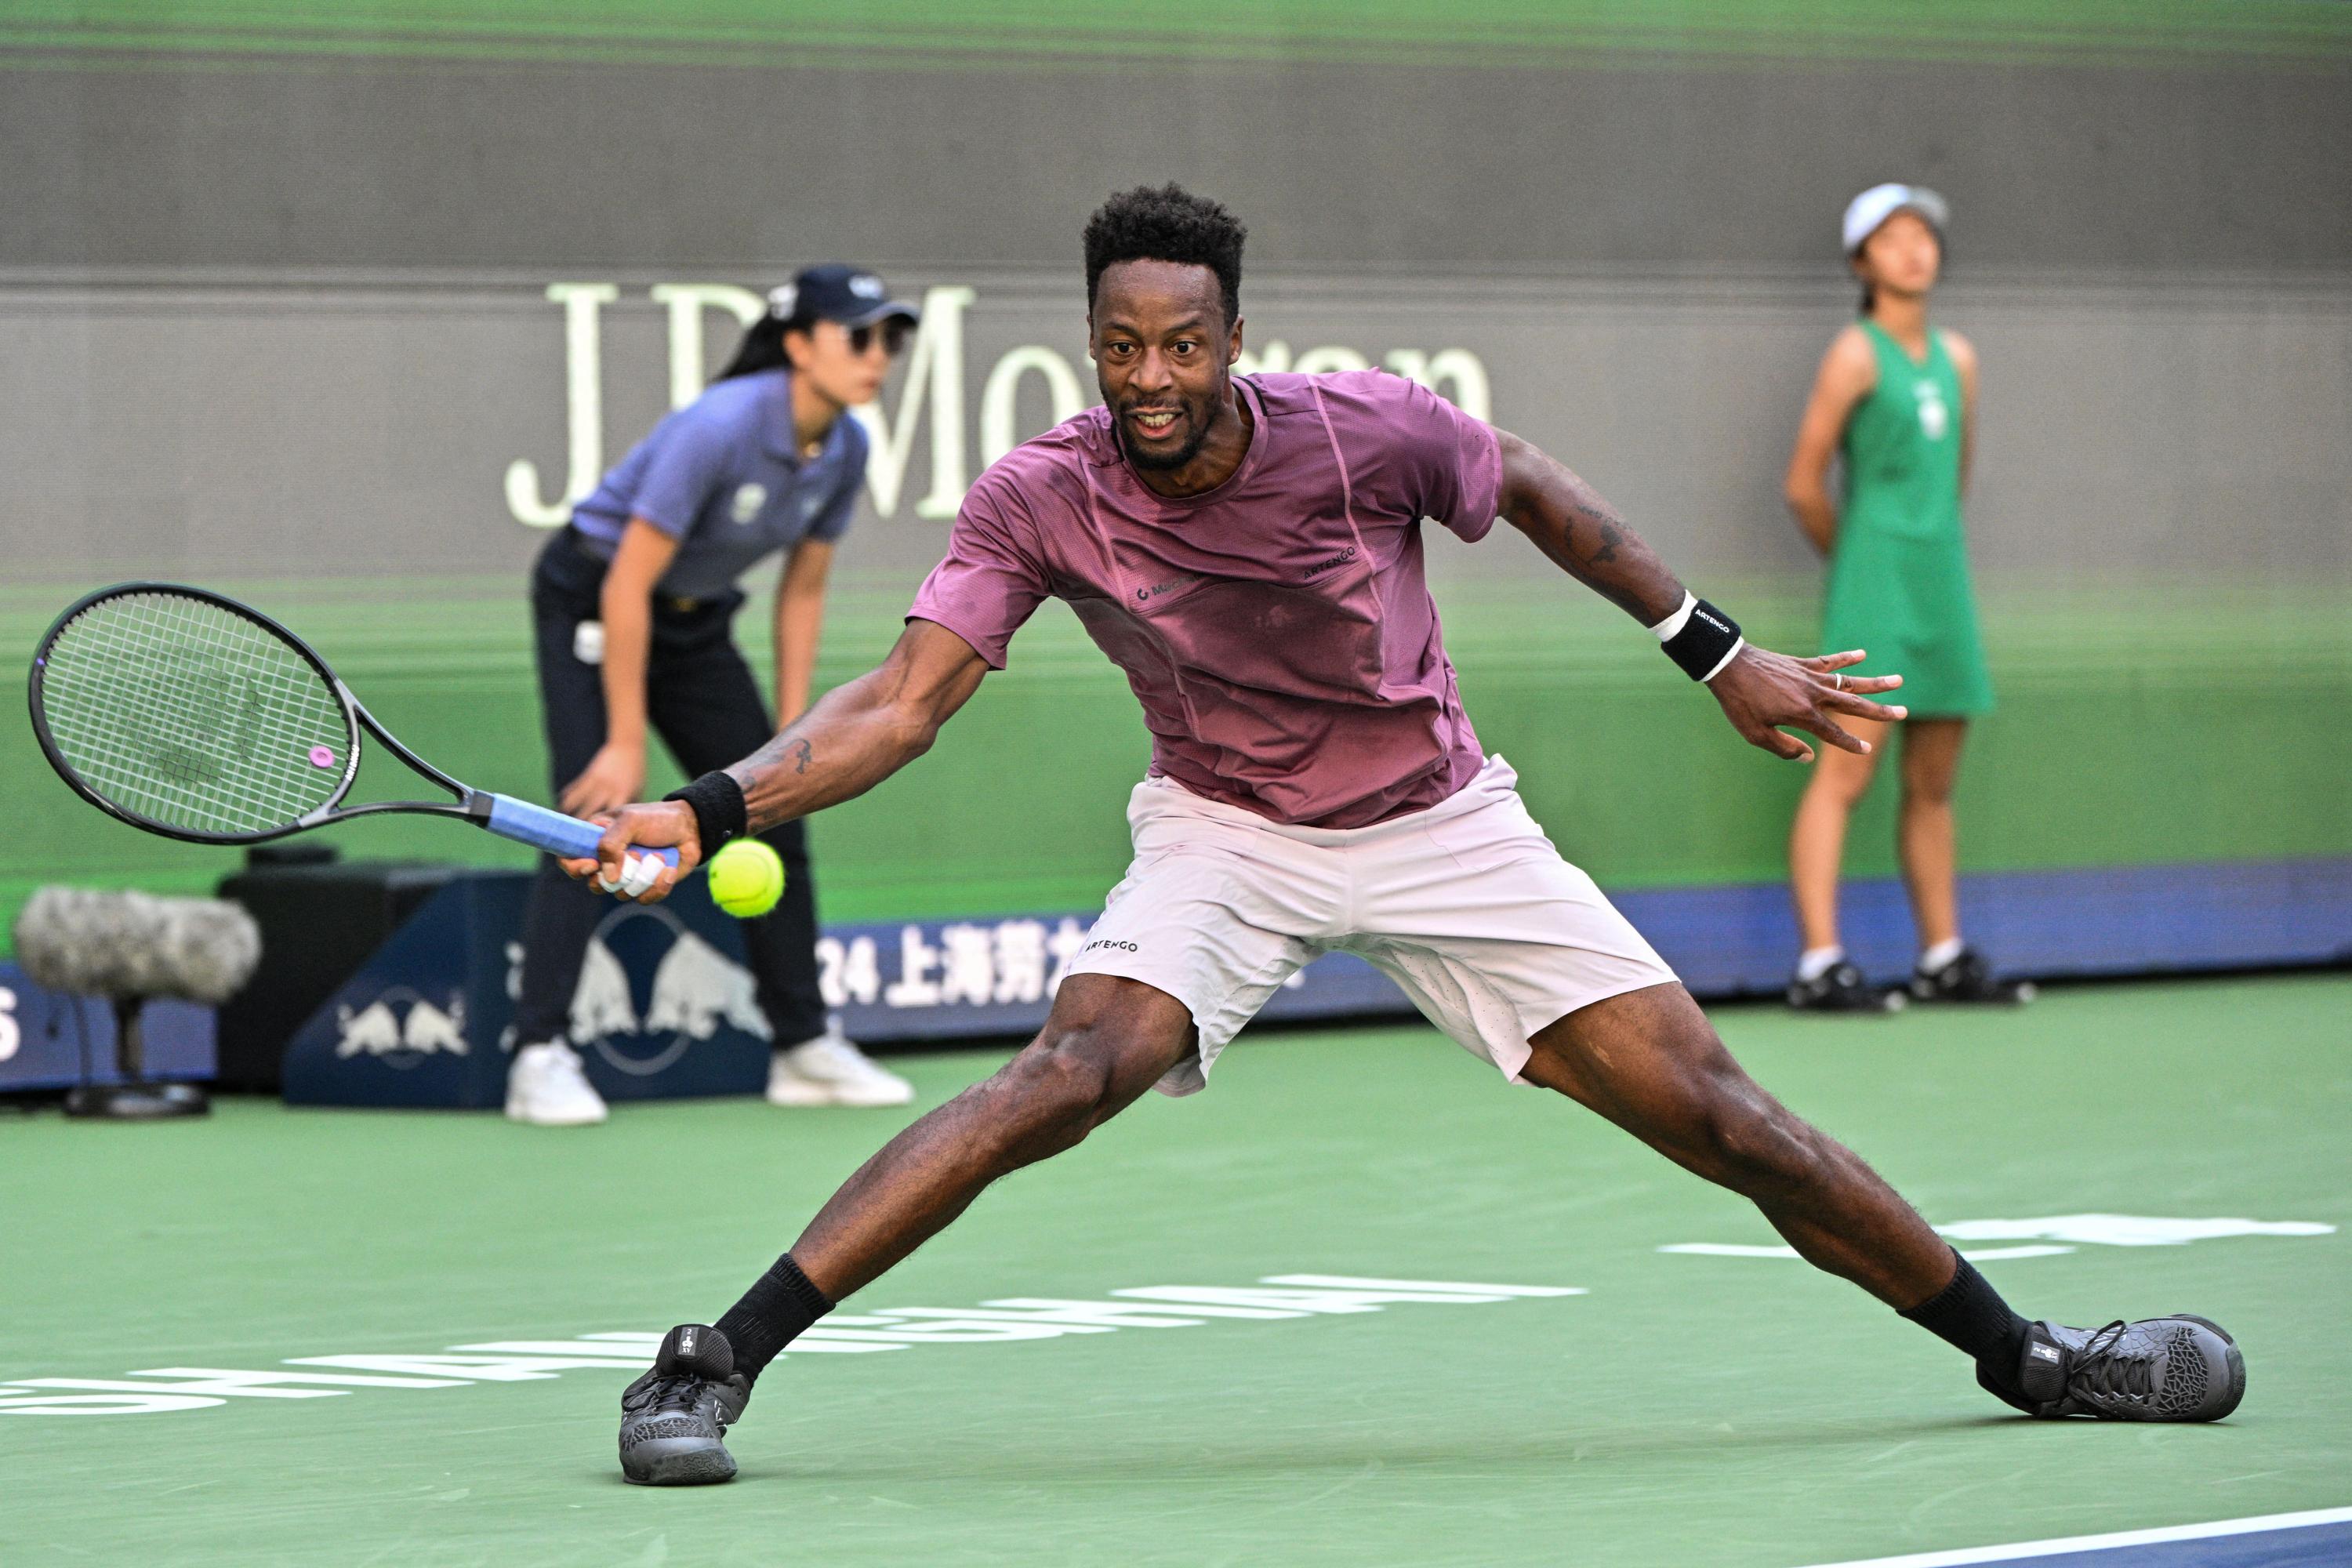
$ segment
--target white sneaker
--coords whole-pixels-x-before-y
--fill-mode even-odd
[[[877,1065],[841,1034],[836,1024],[823,1036],[774,1054],[765,1099],[772,1105],[790,1107],[833,1105],[876,1107],[904,1105],[914,1100],[913,1085]]]
[[[505,1112],[509,1121],[542,1126],[568,1126],[601,1123],[607,1119],[607,1106],[583,1076],[582,1059],[565,1042],[558,1040],[519,1048],[509,1069]]]

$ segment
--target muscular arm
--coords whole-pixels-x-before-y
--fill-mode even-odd
[[[1592,487],[1559,462],[1517,437],[1498,431],[1503,463],[1502,515],[1564,571],[1648,626],[1663,620],[1679,608],[1685,590],[1676,577]]]
[[[1501,513],[1565,572],[1650,626],[1664,620],[1681,606],[1685,591],[1680,581],[1591,487],[1558,461],[1517,437],[1497,431],[1502,457]],[[1836,712],[1876,720],[1900,719],[1904,713],[1862,696],[1898,688],[1900,677],[1852,678],[1836,673],[1865,657],[1859,649],[1800,660],[1749,643],[1706,683],[1735,728],[1753,744],[1790,760],[1811,761],[1813,751],[1780,726],[1795,724],[1847,751],[1867,752],[1870,747],[1835,722]]]
[[[861,795],[928,750],[941,725],[969,700],[990,667],[961,637],[933,622],[912,620],[881,667],[835,689],[751,756],[725,769],[744,791],[751,830],[755,832]]]
[[[971,696],[990,667],[962,638],[933,622],[912,620],[882,666],[834,689],[756,752],[725,770],[744,792],[749,830],[755,832],[859,795],[929,749],[940,727]],[[676,847],[679,856],[675,870],[664,869],[639,898],[656,902],[704,858],[694,812],[681,801],[628,805],[614,817],[593,859],[562,863],[574,878],[600,877],[604,884],[618,884],[630,847]]]

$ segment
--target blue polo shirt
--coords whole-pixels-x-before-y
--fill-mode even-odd
[[[571,523],[598,557],[610,561],[630,518],[636,515],[679,542],[677,554],[656,587],[662,595],[684,598],[717,597],[733,590],[740,577],[763,558],[809,539],[835,542],[848,527],[868,452],[868,437],[856,418],[837,418],[816,456],[803,461],[795,450],[789,371],[781,368],[719,382],[687,406],[671,412],[606,475],[595,491],[575,507]]]

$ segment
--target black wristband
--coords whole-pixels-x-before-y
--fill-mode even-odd
[[[1728,616],[1703,599],[1697,600],[1681,629],[1662,643],[1665,652],[1694,681],[1703,681],[1717,674],[1742,642],[1740,627]]]
[[[703,774],[687,785],[665,796],[664,800],[686,803],[696,816],[701,860],[708,861],[723,845],[744,835],[748,828],[748,809],[741,788],[727,772],[716,771]]]

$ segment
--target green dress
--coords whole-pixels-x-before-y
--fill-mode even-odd
[[[1915,718],[1966,717],[1988,712],[1994,706],[1967,563],[1959,492],[1964,399],[1958,374],[1939,333],[1930,331],[1927,362],[1917,363],[1875,322],[1861,321],[1877,358],[1877,384],[1853,411],[1842,437],[1846,491],[1832,556],[1824,616],[1824,652],[1864,647],[1869,654],[1855,673],[1903,675],[1905,686],[1882,700],[1904,703]]]

